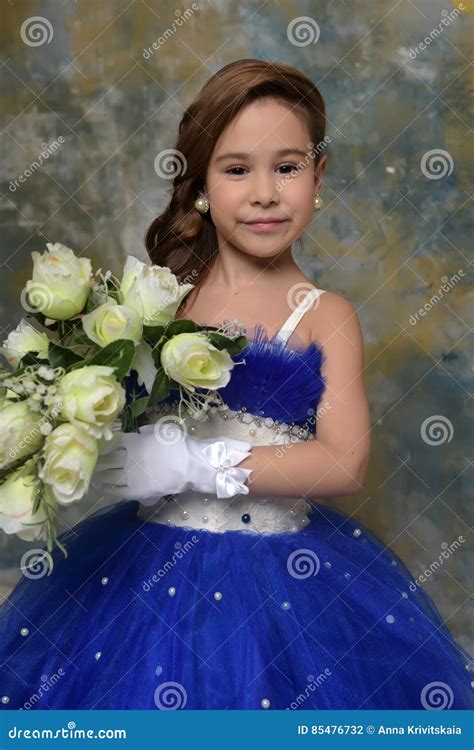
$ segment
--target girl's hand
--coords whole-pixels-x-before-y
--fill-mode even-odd
[[[173,431],[168,423],[165,437],[160,434],[159,425],[147,425],[141,428],[139,433],[116,433],[101,452],[93,475],[101,482],[103,491],[125,500],[135,499],[146,505],[154,504],[164,495],[181,493],[189,489],[199,492],[216,494],[220,499],[238,494],[248,494],[249,489],[244,483],[253,470],[232,468],[250,455],[252,446],[249,442],[223,437],[198,440],[189,436],[177,425]]]

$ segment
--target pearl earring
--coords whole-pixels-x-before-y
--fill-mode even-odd
[[[196,200],[194,205],[196,209],[199,213],[204,214],[209,210],[209,205],[210,207],[209,201],[206,196],[200,195]]]
[[[314,210],[319,211],[322,207],[323,203],[322,198],[321,198],[319,193],[318,193],[314,195]]]

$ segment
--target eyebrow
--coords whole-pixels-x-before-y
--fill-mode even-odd
[[[246,159],[251,155],[243,152],[230,152],[217,157],[216,162],[222,161],[226,159],[232,158],[237,159]],[[297,148],[289,148],[275,152],[277,156],[281,157],[286,156],[293,154],[299,155],[303,157],[307,156],[307,152],[301,150]]]

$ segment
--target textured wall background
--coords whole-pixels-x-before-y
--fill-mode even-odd
[[[296,258],[305,272],[322,288],[337,291],[352,301],[360,315],[366,342],[366,377],[373,423],[373,453],[366,489],[357,497],[341,498],[338,505],[368,525],[405,560],[415,577],[446,555],[425,586],[458,639],[469,649],[468,580],[469,513],[473,479],[469,451],[472,374],[469,365],[470,261],[466,246],[469,158],[468,70],[472,21],[468,0],[459,6],[442,0],[358,2],[263,2],[215,0],[177,9],[171,2],[125,0],[68,2],[14,0],[3,6],[1,82],[4,102],[2,148],[2,337],[17,325],[22,313],[18,297],[31,272],[31,250],[44,250],[46,241],[61,241],[117,273],[128,252],[144,258],[143,237],[147,225],[166,201],[168,182],[158,177],[153,165],[158,152],[173,147],[178,117],[208,77],[228,62],[245,57],[280,60],[304,70],[320,87],[328,108],[329,167],[322,195],[326,203],[305,238],[305,254]],[[28,544],[0,535],[0,559],[4,592],[19,578],[18,563]],[[89,503],[71,509],[66,521],[71,525],[96,505],[94,496]],[[465,540],[453,555],[445,551],[460,536]],[[38,169],[34,164],[45,149],[51,152]]]

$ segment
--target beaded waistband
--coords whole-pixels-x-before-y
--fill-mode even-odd
[[[239,495],[229,499],[220,499],[213,495],[197,493],[190,491],[162,498],[155,506],[140,506],[138,518],[147,522],[194,529],[201,529],[219,533],[227,531],[241,531],[261,534],[276,533],[296,533],[310,523],[309,515],[312,505],[304,498],[253,498],[246,495]]]

